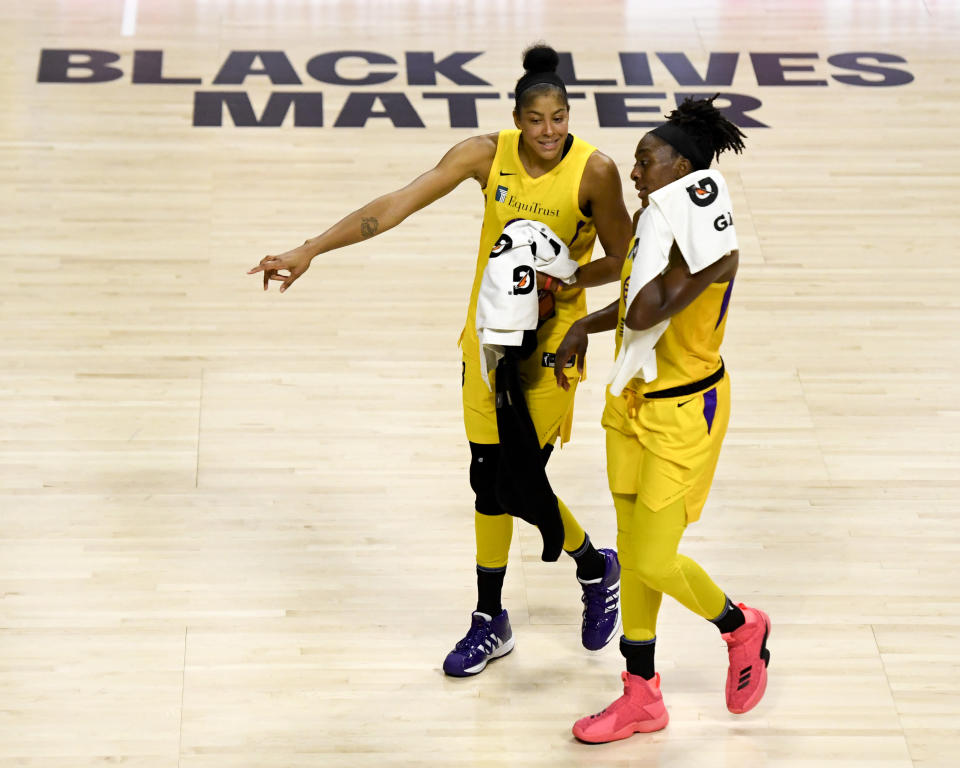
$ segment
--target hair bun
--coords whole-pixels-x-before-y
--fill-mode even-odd
[[[527,73],[556,72],[559,62],[559,55],[553,48],[543,43],[539,43],[530,47],[524,52],[523,61],[523,66]]]

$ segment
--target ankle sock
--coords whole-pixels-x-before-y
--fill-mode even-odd
[[[588,535],[585,535],[583,544],[576,550],[566,552],[576,561],[576,574],[578,579],[583,582],[595,581],[603,578],[606,566],[606,558],[592,544]]]
[[[656,638],[646,641],[631,641],[624,637],[620,638],[620,651],[626,660],[627,671],[631,674],[640,676],[647,680],[655,678],[655,665],[654,661]]]
[[[504,581],[506,567],[495,569],[486,568],[477,565],[477,574],[478,599],[476,611],[495,617],[503,611],[501,603],[502,586]]]
[[[741,609],[731,601],[729,597],[726,597],[726,604],[722,612],[715,618],[711,620],[718,628],[720,632],[726,634],[734,631],[745,624],[745,617]]]

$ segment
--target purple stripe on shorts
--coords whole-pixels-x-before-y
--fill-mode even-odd
[[[707,424],[709,434],[712,429],[712,425],[715,417],[717,405],[717,393],[716,388],[712,388],[703,394],[704,401],[703,412],[704,417]]]

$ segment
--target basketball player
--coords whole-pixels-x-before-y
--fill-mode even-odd
[[[447,656],[442,667],[449,676],[468,676],[481,672],[489,660],[507,654],[515,643],[501,594],[514,520],[502,511],[495,494],[499,444],[494,397],[480,373],[475,314],[480,282],[491,250],[506,224],[516,218],[534,219],[547,225],[569,245],[570,258],[580,263],[573,285],[562,288],[538,275],[538,286],[555,292],[556,315],[539,330],[537,350],[521,365],[520,377],[545,462],[556,440],[568,440],[577,375],[571,375],[569,391],[557,390],[552,373],[553,352],[572,323],[587,313],[583,288],[617,280],[629,242],[632,225],[623,200],[617,169],[611,159],[568,132],[569,104],[564,84],[556,72],[559,57],[550,46],[536,45],[524,53],[524,73],[515,86],[514,130],[473,137],[454,145],[436,166],[403,188],[376,199],[340,220],[324,233],[279,256],[266,256],[250,273],[262,273],[265,291],[271,281],[280,281],[282,293],[306,272],[314,257],[387,231],[468,179],[474,179],[483,190],[485,204],[474,282],[461,341],[464,420],[471,451],[470,480],[475,496],[478,601],[467,633]],[[614,550],[597,549],[563,501],[558,501],[564,532],[563,549],[574,558],[584,606],[581,633],[582,645],[593,650],[604,647],[619,630],[619,564]],[[606,255],[591,263],[591,253],[598,236]]]
[[[735,250],[696,274],[691,274],[674,241],[667,269],[644,286],[628,308],[625,303],[633,259],[623,262],[621,299],[573,324],[557,352],[555,374],[560,387],[568,386],[564,363],[575,356],[581,366],[589,333],[615,329],[618,353],[625,325],[634,330],[649,329],[667,318],[671,321],[655,346],[657,377],[651,383],[635,377],[618,398],[607,392],[602,424],[606,431],[608,475],[618,521],[618,549],[622,570],[623,635],[619,647],[626,660],[623,695],[598,714],[579,719],[572,728],[576,738],[589,743],[607,742],[664,728],[669,720],[654,663],[657,617],[663,592],[717,626],[729,648],[726,704],[731,713],[745,713],[758,703],[766,688],[770,621],[765,612],[732,602],[696,562],[678,553],[678,543],[688,524],[698,519],[709,490],[729,418],[730,384],[719,353],[739,255]],[[687,100],[639,142],[631,175],[644,209],[651,193],[696,170],[705,170],[723,150],[743,150],[743,134],[713,106],[713,99]]]

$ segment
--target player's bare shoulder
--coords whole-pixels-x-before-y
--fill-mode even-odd
[[[587,159],[581,178],[580,187],[578,197],[581,210],[587,211],[591,209],[594,203],[609,204],[619,198],[622,207],[622,196],[619,172],[615,163],[610,157],[599,150],[594,150]],[[625,208],[622,215],[627,216]]]
[[[470,153],[474,170],[473,176],[482,188],[486,188],[490,171],[497,151],[499,133],[475,136],[465,140],[464,144],[470,143]]]
[[[602,184],[608,184],[612,181],[619,183],[619,174],[615,161],[600,150],[594,150],[588,158],[585,165],[584,170],[583,179],[589,183]]]
[[[486,134],[468,138],[454,145],[443,157],[436,168],[454,174],[458,179],[475,178],[483,188],[487,181],[497,149],[498,134]]]
[[[490,154],[491,158],[496,154],[500,132],[496,132],[473,137],[473,138],[483,145]]]

